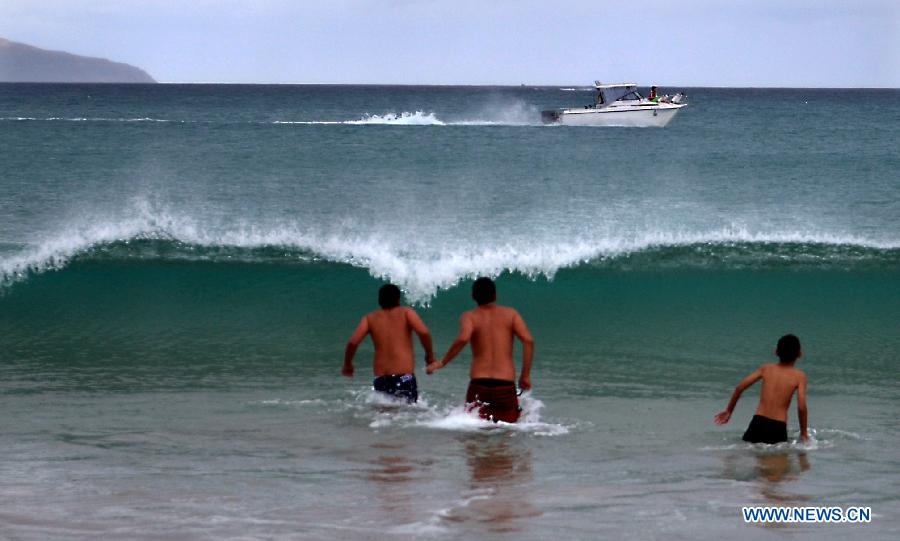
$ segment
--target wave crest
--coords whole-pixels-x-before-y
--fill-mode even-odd
[[[552,279],[559,270],[578,266],[625,270],[693,267],[702,268],[763,268],[782,267],[851,268],[900,266],[900,245],[874,242],[854,237],[797,233],[754,233],[735,228],[696,233],[650,232],[625,238],[604,238],[543,244],[525,240],[489,246],[479,245],[435,249],[410,245],[405,239],[315,233],[295,224],[265,229],[245,225],[215,232],[189,219],[179,218],[145,208],[132,219],[114,223],[99,223],[73,230],[30,246],[6,247],[0,260],[0,284],[8,285],[44,271],[64,268],[73,259],[105,260],[146,259],[261,262],[268,263],[303,263],[322,261],[365,268],[374,277],[388,279],[401,286],[411,302],[426,302],[439,291],[480,275],[497,276],[505,272],[516,272],[531,278],[544,277]]]

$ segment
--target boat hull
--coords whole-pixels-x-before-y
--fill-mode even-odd
[[[680,104],[666,104],[656,107],[614,107],[600,108],[566,109],[551,111],[545,111],[542,116],[545,122],[553,122],[565,125],[576,126],[611,126],[634,127],[664,127],[670,122],[684,105]]]

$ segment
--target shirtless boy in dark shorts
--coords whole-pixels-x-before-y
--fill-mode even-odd
[[[470,372],[470,382],[466,397],[467,408],[471,410],[477,408],[480,416],[485,419],[513,423],[517,421],[520,413],[515,382],[515,366],[513,360],[513,338],[517,337],[523,344],[523,360],[519,386],[522,390],[531,390],[530,373],[533,357],[534,341],[524,321],[516,310],[496,304],[496,286],[490,278],[479,278],[473,283],[472,298],[477,302],[478,307],[461,315],[459,335],[441,361],[436,361],[428,365],[426,373],[431,374],[449,363],[471,342],[473,357]]]
[[[417,334],[426,354],[426,361],[430,363],[434,361],[432,341],[429,331],[424,323],[412,308],[400,306],[401,293],[398,287],[392,284],[386,284],[379,289],[378,301],[381,308],[364,316],[346,345],[342,375],[353,378],[354,370],[352,361],[358,347],[367,335],[371,334],[375,349],[373,366],[375,378],[373,385],[375,390],[404,399],[409,403],[417,402],[417,385],[414,372],[415,366],[412,338],[412,331]]]
[[[779,363],[764,364],[740,382],[735,389],[726,409],[713,417],[716,424],[723,425],[727,423],[743,391],[759,380],[763,380],[759,404],[747,430],[743,436],[743,440],[748,442],[773,444],[787,441],[787,416],[793,394],[797,391],[797,407],[802,441],[808,441],[806,391],[807,393],[807,378],[805,374],[794,367],[795,361],[803,355],[798,337],[788,334],[779,339],[775,353],[779,358]]]

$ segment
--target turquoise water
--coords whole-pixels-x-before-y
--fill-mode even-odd
[[[0,85],[0,476],[0,533],[10,538],[232,538],[373,539],[392,534],[441,539],[637,538],[895,537],[900,530],[897,351],[900,347],[900,91],[687,89],[690,105],[665,129],[552,127],[540,125],[540,109],[590,102],[590,91],[555,88],[426,87]],[[385,279],[398,283],[432,330],[441,353],[452,342],[473,276],[497,275],[501,302],[520,309],[537,340],[533,385],[521,426],[489,429],[462,413],[469,354],[432,378],[419,371],[423,402],[413,409],[382,404],[367,389],[368,344],[359,352],[356,380],[338,376],[344,342]],[[748,390],[728,427],[711,424],[736,382],[770,357],[776,339],[787,331],[800,335],[806,353],[798,365],[808,373],[813,443],[760,450],[739,441],[759,391]],[[875,517],[869,525],[744,525],[739,507],[747,505],[871,505]],[[788,432],[796,439],[795,411]]]

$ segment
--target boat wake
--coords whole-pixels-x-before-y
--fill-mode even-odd
[[[355,126],[376,125],[399,126],[541,126],[540,113],[535,107],[522,102],[514,102],[497,105],[488,103],[478,109],[465,113],[440,113],[418,110],[412,111],[389,111],[378,114],[367,113],[355,118],[339,119],[306,119],[244,120],[236,119],[224,120],[139,117],[2,117],[0,122],[63,122],[86,123],[143,123],[214,124],[218,125],[245,124],[276,125],[334,125]]]
[[[416,111],[412,112],[388,112],[381,114],[368,114],[356,119],[331,121],[326,120],[300,121],[274,121],[273,124],[326,125],[383,125],[406,126],[541,126],[540,115],[536,109],[520,105],[483,113],[471,118],[440,119],[435,112]]]
[[[448,124],[437,118],[434,113],[427,113],[420,111],[414,112],[388,113],[381,114],[365,115],[361,118],[353,120],[327,121],[323,120],[305,121],[273,121],[273,124],[321,125],[407,125],[430,126],[443,126]]]
[[[196,120],[187,120],[165,119],[146,117],[124,118],[102,117],[1,117],[0,121],[13,122],[87,122],[110,123],[114,122],[135,123],[143,122],[158,123],[196,123],[201,122]]]

